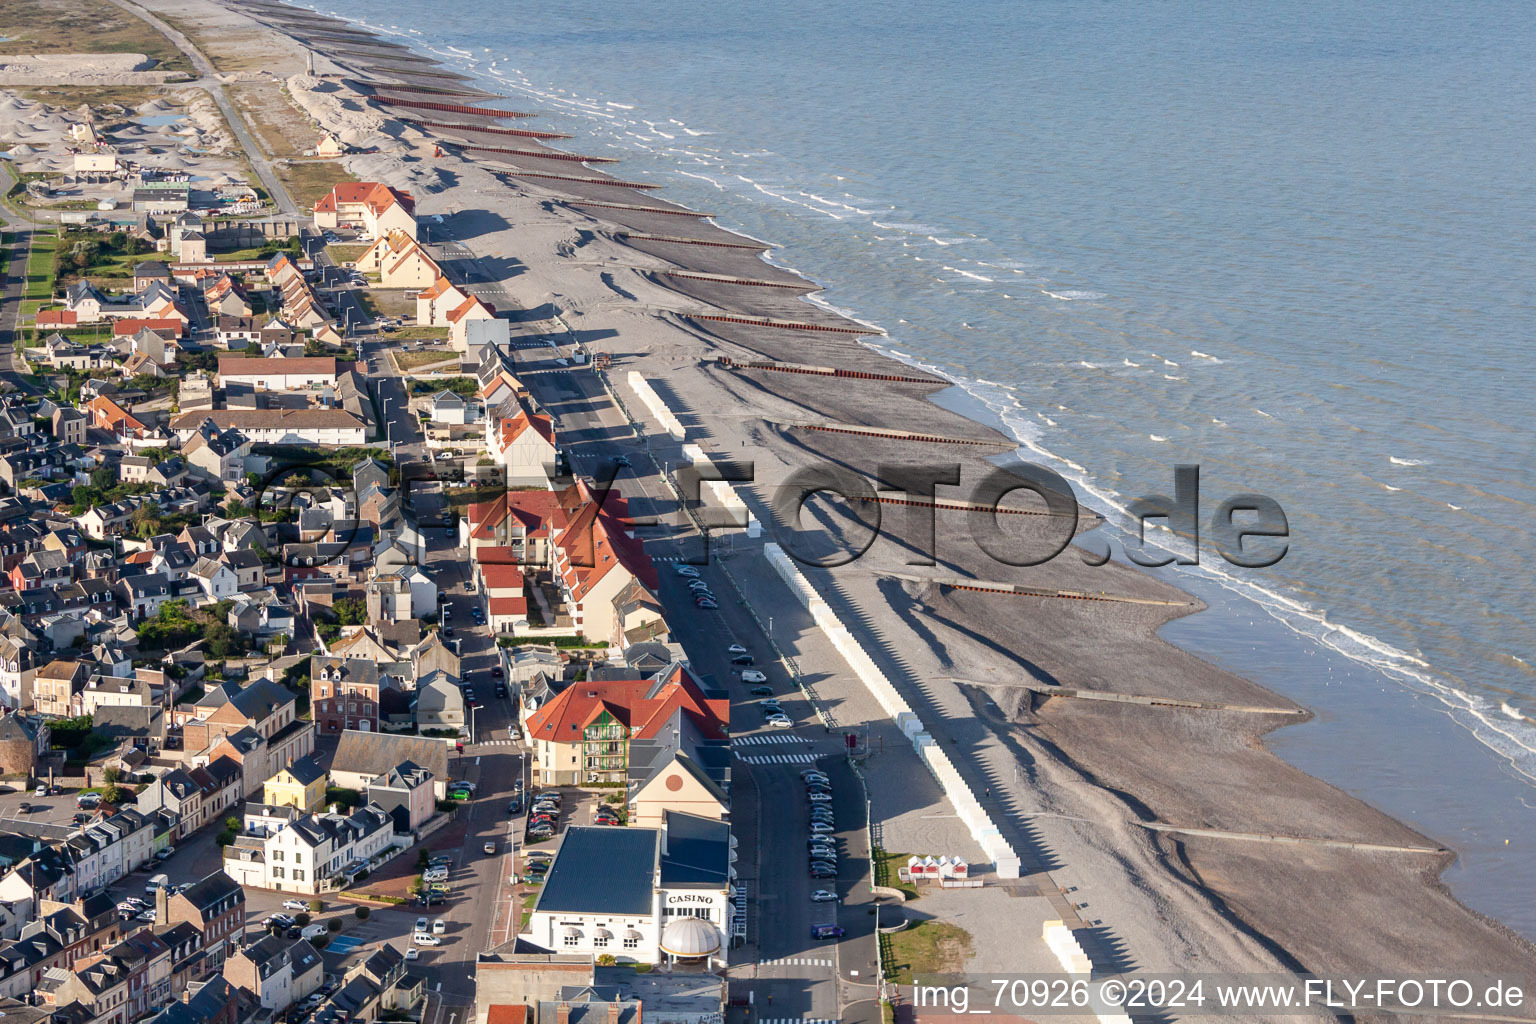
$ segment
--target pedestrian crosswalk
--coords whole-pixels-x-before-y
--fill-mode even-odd
[[[789,1018],[758,1018],[758,1024],[839,1024],[835,1019]]]
[[[775,743],[787,743],[800,741],[800,737],[779,733],[763,733],[735,737],[732,744],[743,745],[749,745]]]
[[[787,957],[789,958],[766,959],[758,961],[760,966],[810,966],[829,967],[833,965],[831,959],[804,958]],[[760,1021],[759,1024],[767,1024],[767,1021]]]
[[[736,754],[736,759],[748,764],[760,765],[779,764],[812,764],[817,760],[816,755],[808,753],[787,753],[783,754],[763,755],[746,755]]]
[[[486,740],[478,741],[474,746],[510,746],[515,745],[515,741],[508,739],[501,739],[497,740]]]

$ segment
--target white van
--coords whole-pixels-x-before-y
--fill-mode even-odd
[[[164,886],[169,886],[169,882],[168,875],[163,873],[152,876],[145,885],[145,891],[146,895],[154,895],[155,891]]]
[[[313,923],[301,929],[301,937],[306,940],[315,940],[327,934],[328,930],[328,926],[323,923]]]
[[[441,944],[442,940],[438,937],[429,933],[418,932],[412,935],[411,944],[418,946],[437,946]]]

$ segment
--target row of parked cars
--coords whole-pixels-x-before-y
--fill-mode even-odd
[[[688,587],[692,592],[697,606],[704,610],[710,610],[719,609],[718,600],[710,589],[707,583],[700,578],[699,570],[692,566],[679,564],[674,567],[678,576],[689,579]]]
[[[800,773],[806,789],[809,819],[808,851],[810,876],[819,879],[836,877],[838,856],[830,779],[826,774],[815,768],[808,768]]]
[[[525,838],[530,842],[537,842],[553,838],[559,827],[559,821],[563,799],[559,791],[549,790],[535,795],[529,810],[525,830]]]

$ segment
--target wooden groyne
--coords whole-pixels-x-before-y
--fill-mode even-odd
[[[1263,833],[1255,833],[1195,827],[1178,826],[1161,822],[1136,821],[1136,823],[1151,831],[1239,841],[1342,849],[1366,852],[1384,852],[1439,856],[1451,852],[1442,847],[1418,846]]]
[[[1195,602],[1141,598],[1100,592],[1085,592],[1069,590],[1030,587],[1000,582],[969,579],[928,577],[891,571],[875,570],[880,575],[915,582],[932,584],[951,589],[1020,596],[1082,601],[1185,608],[1193,606]],[[996,509],[1000,513],[1008,513],[1044,516],[1054,515],[1054,513],[1025,510]],[[989,507],[981,505],[963,509],[969,511],[992,511]],[[936,503],[934,507],[944,507]]]
[[[943,385],[943,381],[931,378],[922,378],[783,362],[738,362],[723,356],[715,360],[716,366],[725,369],[779,372],[863,380],[931,385]]]
[[[1305,709],[1247,705],[1148,695],[1058,687],[1028,682],[1011,682],[1007,685],[1024,688],[1041,698],[1059,698],[1133,704],[1153,707],[1301,717],[1308,715]],[[978,683],[982,681],[956,679],[955,682]]]
[[[790,282],[742,278],[695,271],[663,271],[654,271],[660,276],[672,278],[700,280],[733,285],[786,289],[801,291],[819,291],[822,287],[806,281]]]
[[[785,320],[717,314],[680,313],[679,316],[699,321],[729,323],[785,330],[796,330],[857,336],[886,334],[882,329],[871,327],[844,327]]]
[[[635,213],[664,213],[668,216],[698,216],[703,219],[714,215],[714,213],[700,213],[695,210],[674,210],[664,206],[633,206],[627,203],[601,203],[595,200],[558,200],[566,206],[589,206],[604,210],[630,210]]]
[[[466,152],[479,152],[520,156],[541,159],[557,160],[581,163],[619,163],[619,158],[591,156],[551,151],[546,152],[447,143],[454,148]]]
[[[649,190],[663,188],[660,183],[630,182],[620,180],[556,174],[541,172],[524,171],[509,167],[499,170],[510,176],[549,180],[639,190]]]
[[[766,243],[739,243],[694,239],[681,237],[621,231],[615,233],[615,237],[630,240],[747,250],[761,252],[767,251],[776,247]],[[703,218],[710,218],[713,214],[684,210],[668,210],[658,209],[648,210],[638,207],[628,207],[611,204],[580,202],[570,202],[571,205],[604,207]]]
[[[453,88],[397,83],[384,83],[361,79],[352,79],[353,83],[373,94],[394,92],[418,94],[433,96],[455,96],[491,100],[504,99],[501,95],[469,87]]]
[[[515,129],[458,123],[438,122],[401,116],[400,121],[423,129],[463,133],[470,132],[478,132],[497,135],[545,140],[558,140],[572,138],[567,134],[543,131]]]
[[[535,117],[535,114],[456,104],[452,104],[375,94],[371,99],[384,105],[496,118],[512,118]]]
[[[995,447],[1009,449],[1017,447],[1016,442],[1009,441],[955,436],[914,433],[893,429],[851,424],[829,423],[784,423],[786,427],[796,430],[858,435],[915,443],[929,443]]]

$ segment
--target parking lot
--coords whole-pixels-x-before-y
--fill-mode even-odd
[[[70,789],[51,796],[37,797],[31,789],[24,792],[11,792],[0,795],[0,818],[13,818],[23,822],[34,824],[43,823],[68,827],[72,826],[72,817],[82,811],[76,800],[79,791]]]

